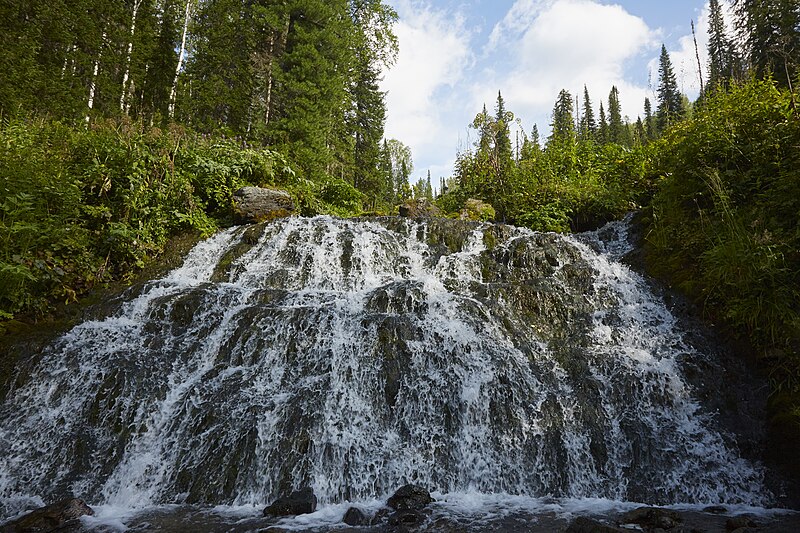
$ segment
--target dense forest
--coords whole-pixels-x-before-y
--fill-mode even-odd
[[[97,285],[124,278],[161,253],[171,236],[189,230],[206,236],[230,221],[232,192],[246,184],[280,187],[291,192],[301,214],[395,213],[399,203],[434,198],[430,175],[412,187],[413,155],[401,141],[384,138],[385,96],[378,87],[382,70],[393,63],[399,46],[392,29],[398,15],[380,0],[289,0],[278,2],[230,0],[6,1],[0,7],[0,325],[47,316],[55,303],[74,301]],[[736,27],[726,27],[719,0],[711,0],[707,74],[700,97],[692,103],[679,91],[669,53],[662,46],[655,100],[643,102],[644,115],[634,121],[622,116],[620,91],[614,86],[597,106],[586,88],[578,95],[563,89],[555,98],[550,135],[542,140],[536,128],[513,143],[510,133],[515,117],[499,92],[491,110],[484,106],[470,125],[478,133],[475,145],[458,154],[454,175],[445,181],[434,203],[447,215],[485,218],[538,230],[579,232],[639,208],[642,213],[649,270],[696,300],[708,317],[727,323],[751,341],[773,378],[779,416],[800,422],[800,91],[800,4],[792,0],[737,0],[734,4]],[[469,211],[476,200],[489,209]]]

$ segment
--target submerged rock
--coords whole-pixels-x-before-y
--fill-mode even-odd
[[[427,490],[419,486],[411,484],[407,484],[396,491],[387,501],[388,506],[398,511],[411,510],[421,510],[429,504],[435,501]]]
[[[658,529],[669,530],[681,524],[683,520],[677,512],[671,510],[653,507],[641,507],[626,513],[620,519],[620,524],[634,524],[644,528],[647,531]]]
[[[630,530],[618,528],[587,517],[578,517],[570,524],[566,530],[566,533],[623,533]]]
[[[285,191],[255,187],[244,187],[233,193],[234,213],[236,221],[242,223],[250,223],[267,221],[288,216],[294,211],[294,204],[290,195]]]
[[[746,530],[749,528],[756,528],[759,526],[753,520],[750,516],[743,515],[728,519],[726,522],[726,531],[733,531]]]
[[[286,496],[281,497],[264,509],[263,515],[276,517],[281,516],[289,516],[312,513],[316,510],[317,502],[317,498],[310,487],[305,487]]]
[[[5,525],[0,528],[1,533],[45,533],[62,529],[77,522],[80,517],[86,515],[94,515],[94,511],[83,500],[75,498],[68,498],[38,509],[16,520]]]
[[[346,524],[352,526],[365,526],[370,524],[370,520],[368,516],[360,509],[356,507],[350,507],[346,512],[342,520]]]
[[[407,509],[396,512],[390,516],[388,521],[390,526],[420,526],[425,520],[426,516],[420,510]]]

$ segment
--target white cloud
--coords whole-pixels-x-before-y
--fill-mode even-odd
[[[447,104],[445,93],[461,81],[464,72],[472,60],[469,44],[470,34],[465,28],[465,20],[459,14],[436,9],[426,3],[401,0],[396,7],[401,17],[394,30],[399,40],[400,50],[397,62],[385,75],[381,87],[387,94],[387,106],[389,110],[386,127],[386,136],[396,138],[410,147],[416,161],[437,149],[453,152],[452,146],[440,146],[450,127],[443,119],[444,108]]]
[[[400,140],[411,147],[415,162],[414,179],[430,169],[434,179],[449,174],[457,151],[469,146],[476,136],[467,126],[484,103],[492,111],[499,89],[506,100],[506,107],[520,117],[527,133],[536,122],[543,137],[549,133],[550,115],[559,90],[566,89],[582,100],[584,84],[588,87],[596,115],[601,101],[606,103],[611,86],[619,88],[623,113],[633,121],[642,114],[644,98],[649,96],[655,108],[654,89],[658,84],[657,62],[662,40],[671,43],[673,63],[680,88],[694,98],[699,88],[694,45],[690,34],[678,39],[670,38],[665,30],[651,27],[641,18],[606,0],[516,0],[508,11],[489,22],[493,27],[479,28],[483,20],[468,3],[460,4],[462,12],[433,5],[454,5],[458,2],[439,0],[390,0],[401,16],[395,29],[400,41],[400,53],[397,64],[386,73],[382,88],[387,91],[388,114],[386,135]],[[697,20],[697,35],[702,65],[706,67],[708,3]],[[482,16],[491,16],[492,9],[487,7]]]
[[[584,83],[588,88],[597,114],[600,100],[605,101],[612,86],[616,85],[620,91],[623,112],[634,119],[640,112],[647,89],[626,80],[625,69],[627,62],[653,49],[657,44],[657,34],[640,18],[630,14],[618,5],[604,5],[592,0],[560,0],[552,1],[518,0],[505,18],[493,29],[492,38],[500,53],[512,54],[515,59],[511,69],[503,76],[490,82],[491,86],[481,83],[473,87],[475,104],[485,101],[491,92],[493,102],[498,86],[502,90],[509,107],[526,120],[538,123],[543,135],[549,127],[549,116],[559,91],[565,88],[582,99]],[[515,21],[527,21],[524,25]]]

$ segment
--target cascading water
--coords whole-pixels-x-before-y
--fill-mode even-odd
[[[49,500],[68,491],[95,503],[139,508],[166,503],[259,505],[290,489],[310,484],[322,502],[357,501],[385,495],[407,481],[446,493],[474,492],[666,503],[767,503],[760,470],[741,458],[694,399],[679,362],[695,350],[684,341],[672,315],[641,278],[619,262],[626,226],[620,222],[605,229],[620,234],[610,245],[591,235],[578,238],[455,221],[414,222],[402,219],[347,220],[319,217],[230,229],[198,245],[179,268],[123,303],[113,316],[82,323],[55,342],[15,377],[0,408],[0,499],[6,516],[32,499]]]

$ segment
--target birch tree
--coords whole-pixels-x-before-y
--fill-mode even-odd
[[[187,35],[191,18],[191,5],[193,0],[186,0],[184,19],[180,48],[178,56],[178,60],[171,88],[168,109],[168,116],[170,120],[174,119],[177,86],[178,80],[183,64],[186,48]]]
[[[125,59],[124,72],[123,76],[121,94],[119,104],[120,108],[120,112],[127,114],[128,112],[129,106],[127,102],[128,96],[128,83],[130,72],[130,66],[136,28],[137,16],[142,0],[134,0],[133,9],[131,19],[130,30]]]

